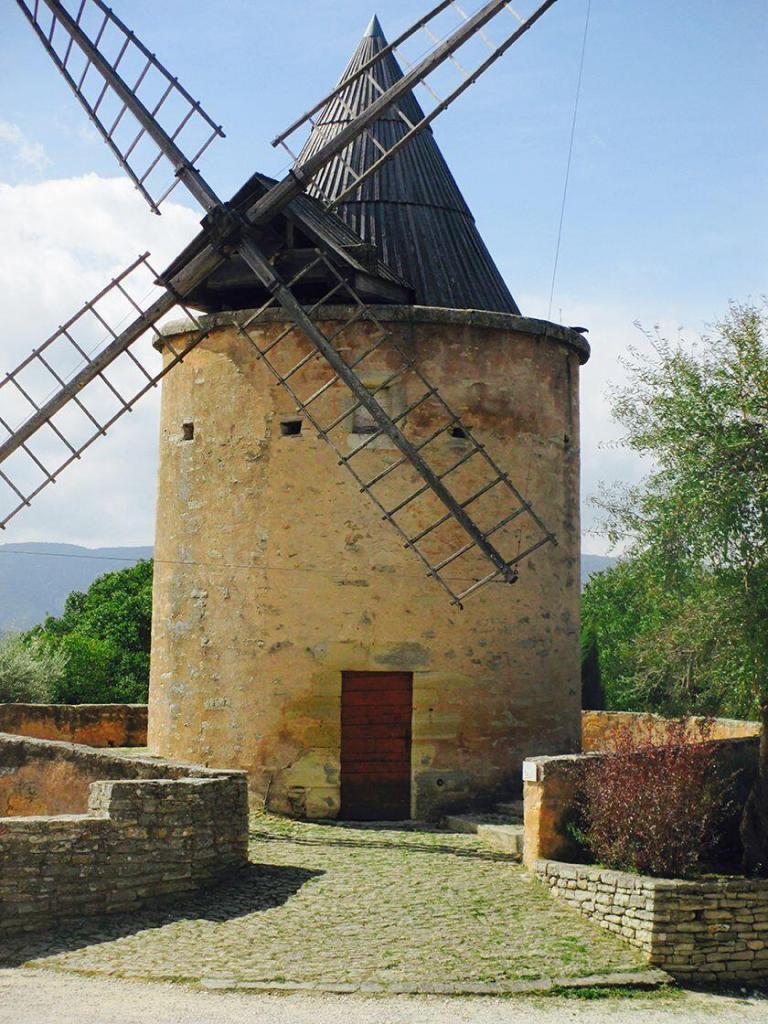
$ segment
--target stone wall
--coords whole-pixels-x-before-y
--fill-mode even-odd
[[[8,942],[21,933],[49,928],[76,917],[137,909],[211,883],[247,865],[248,818],[246,776],[242,773],[160,765],[95,754],[85,748],[0,736],[0,752],[13,746],[34,744],[38,749],[29,751],[28,763],[37,762],[39,772],[48,753],[50,770],[64,768],[81,775],[109,773],[148,775],[154,767],[156,777],[106,779],[90,782],[86,813],[34,816],[0,817],[0,940]],[[13,773],[7,764],[0,769],[3,780]],[[55,748],[44,753],[40,747]]]
[[[541,859],[534,864],[536,872],[555,896],[564,899],[583,914],[648,953],[650,963],[683,980],[707,983],[759,982],[768,979],[768,881],[739,878],[713,878],[690,881],[659,879],[606,870],[599,867],[564,863]]]
[[[568,822],[575,814],[580,786],[584,771],[590,762],[609,755],[597,752],[583,754],[528,758],[523,764],[524,796],[524,862],[532,868],[539,859],[569,860],[578,857],[578,850],[566,827]],[[747,793],[757,767],[759,737],[746,736],[741,738],[708,741],[707,746],[711,748],[713,765],[717,764],[724,778],[738,777],[739,794]],[[644,757],[641,750],[636,757]]]
[[[668,741],[673,723],[667,718],[657,714],[628,712],[582,711],[582,741],[581,748],[583,752],[603,752],[611,750],[617,736],[635,735],[644,742],[651,740],[661,745]],[[716,740],[760,736],[760,726],[758,722],[717,718],[709,719],[692,716],[686,720],[687,734],[692,742],[700,741],[703,728],[707,728],[707,739]]]
[[[89,811],[83,815],[0,819],[0,937],[48,928],[74,917],[130,910],[207,885],[243,867],[247,862],[247,797],[245,776],[226,778],[97,782],[92,784]]]
[[[48,740],[55,740],[87,745],[96,748],[119,747],[145,747],[147,742],[147,705],[108,704],[58,705],[13,703],[0,705],[0,733],[8,733]]]

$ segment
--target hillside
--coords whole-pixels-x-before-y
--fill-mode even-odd
[[[85,590],[96,577],[110,571],[128,566],[143,558],[152,557],[152,547],[87,548],[74,545],[43,543],[0,544],[0,633],[18,631],[40,623],[47,614],[61,614],[67,595],[74,590]]]
[[[0,544],[0,633],[18,631],[40,623],[47,614],[60,615],[67,595],[74,590],[85,590],[96,577],[110,571],[128,566],[143,558],[152,557],[152,547],[89,548],[65,544],[37,543]],[[585,554],[582,558],[581,578],[583,586],[592,572],[598,572],[614,564],[615,559],[603,556]]]
[[[611,567],[616,564],[617,559],[614,557],[589,554],[582,554],[581,563],[581,581],[582,589],[586,584],[590,576],[594,573],[603,571]]]

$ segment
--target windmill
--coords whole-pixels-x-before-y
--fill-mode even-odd
[[[0,488],[0,528],[25,507],[207,337],[211,328],[191,310],[201,289],[222,266],[236,261],[264,294],[262,306],[236,322],[243,344],[250,345],[304,418],[333,449],[340,464],[456,606],[491,582],[514,583],[523,560],[557,539],[506,472],[439,393],[406,348],[384,327],[366,290],[377,261],[364,241],[332,215],[334,210],[381,172],[541,18],[556,0],[547,0],[523,18],[504,0],[486,2],[471,16],[455,0],[444,0],[370,58],[273,141],[291,154],[292,168],[279,182],[256,175],[227,203],[221,200],[196,165],[223,130],[102,0],[16,0],[36,34],[119,163],[155,213],[180,183],[203,208],[202,237],[160,275],[145,253],[127,267],[0,382]],[[159,371],[150,361],[152,338],[162,339],[161,320],[179,306],[195,325],[179,347],[164,339],[169,355]],[[419,33],[427,33],[429,51],[386,87],[373,71]],[[314,244],[286,265],[273,249],[274,228],[281,218],[297,223]],[[317,114],[334,107],[349,114],[350,91],[358,93],[353,115],[332,131],[316,133],[299,154],[292,142],[316,126]],[[339,441],[337,431],[357,412],[368,419],[368,430],[352,451]],[[407,379],[418,392],[395,414],[379,400],[386,389]],[[432,456],[434,442],[449,433],[465,442],[456,460],[446,467]],[[398,451],[371,476],[357,468],[382,438]],[[347,388],[352,402],[330,423],[321,413],[324,398],[336,388]],[[371,346],[351,359],[345,356],[345,331],[365,323]],[[348,319],[328,333],[317,313],[332,300],[351,309]],[[442,414],[439,428],[424,437],[410,429],[427,402]],[[281,363],[285,339],[299,335],[309,340],[311,348],[294,366]],[[331,375],[311,392],[302,387],[302,372],[323,359]],[[264,347],[258,329],[279,308],[288,322]],[[368,359],[384,359],[388,375],[372,388],[361,379]],[[433,98],[430,111],[414,110],[407,99],[417,85]],[[492,493],[496,511],[500,492],[506,497],[504,514],[482,515],[483,501]],[[295,295],[301,283],[317,282],[317,294],[309,306]],[[454,482],[472,461],[474,489],[467,494]],[[441,95],[435,83],[447,67],[455,71],[458,79]],[[343,166],[343,180],[329,181],[323,171]],[[391,131],[374,131],[385,112]],[[144,299],[146,284],[155,287],[151,302]],[[504,34],[501,44],[489,38],[494,29]],[[395,294],[401,284],[390,275],[389,284]]]

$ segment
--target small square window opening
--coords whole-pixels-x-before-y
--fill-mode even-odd
[[[466,429],[460,426],[454,426],[450,431],[450,437],[458,439],[468,439],[468,435]]]
[[[186,422],[182,424],[182,439],[185,441],[190,441],[194,439],[194,434],[195,428],[193,422]]]
[[[280,427],[282,436],[297,436],[301,434],[303,425],[303,421],[299,419],[289,420],[281,422]]]
[[[368,435],[376,433],[379,429],[378,425],[368,410],[361,406],[354,410],[353,417],[352,434],[359,434]],[[389,391],[385,388],[378,391],[377,386],[374,385],[367,388],[372,392],[376,391],[375,399],[387,413],[389,411]]]

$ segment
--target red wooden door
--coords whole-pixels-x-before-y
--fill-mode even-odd
[[[364,672],[343,672],[342,677],[341,727],[341,818],[348,820],[401,820],[410,818],[412,683],[412,673]]]

